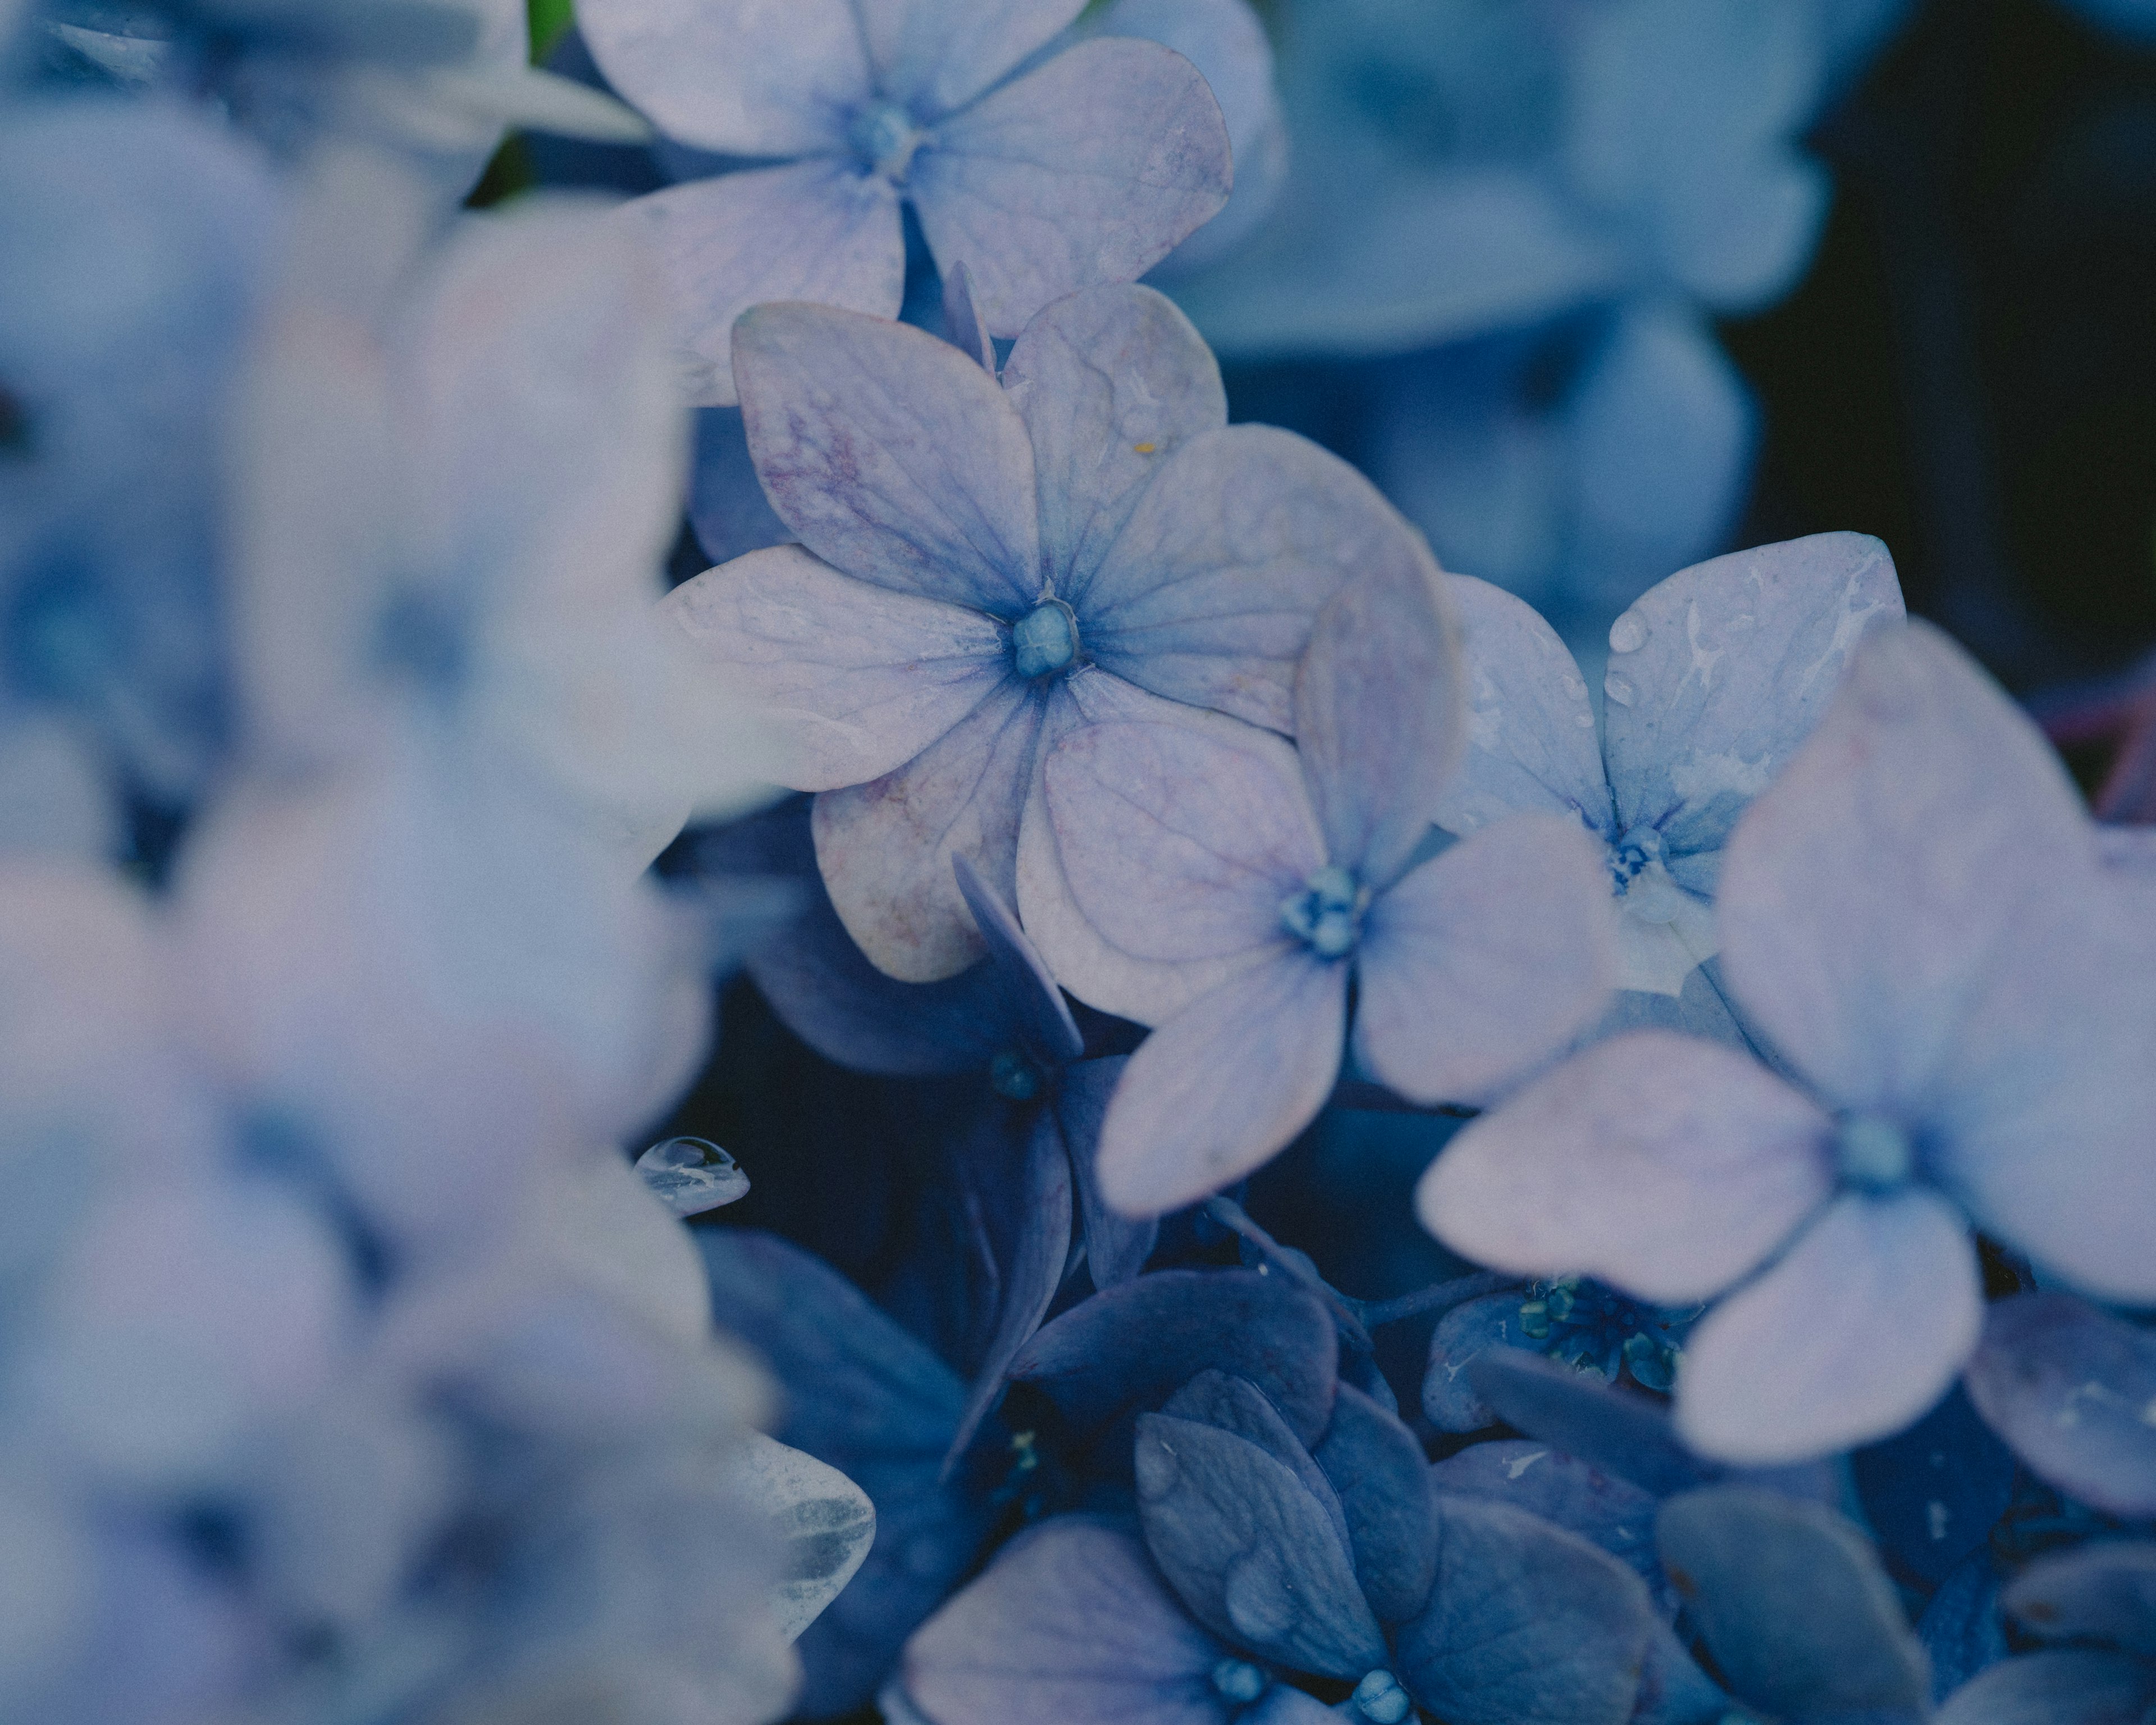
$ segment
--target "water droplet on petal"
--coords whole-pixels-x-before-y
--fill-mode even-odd
[[[1606,699],[1620,706],[1629,706],[1634,698],[1635,691],[1629,680],[1614,673],[1605,675],[1604,688]]]
[[[1611,652],[1623,654],[1635,651],[1645,644],[1648,633],[1647,625],[1635,611],[1629,610],[1618,618],[1610,628],[1608,639]]]
[[[747,1194],[751,1182],[732,1156],[716,1145],[695,1137],[675,1137],[654,1145],[641,1155],[634,1166],[647,1185],[676,1217],[686,1218],[730,1204]]]

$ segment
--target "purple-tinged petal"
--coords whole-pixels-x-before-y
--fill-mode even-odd
[[[1217,364],[1193,326],[1171,301],[1147,287],[1119,285],[1093,289],[1056,300],[1028,324],[1013,349],[1003,375],[1004,388],[1026,423],[1035,458],[1045,570],[1059,593],[1075,603],[1132,514],[1138,496],[1185,442],[1227,424],[1226,400]]]
[[[1070,730],[1050,750],[1043,771],[1046,808],[1064,874],[1077,907],[1104,938],[1136,957],[1170,962],[1224,958],[1287,945],[1281,906],[1325,860],[1322,842],[1301,788],[1294,749],[1279,737],[1249,726],[1236,734],[1178,722],[1111,721]]]
[[[1530,1348],[1529,1340],[1518,1326],[1523,1292],[1516,1288],[1463,1302],[1444,1314],[1432,1332],[1420,1401],[1425,1414],[1440,1431],[1471,1433],[1496,1423],[1499,1416],[1480,1395],[1466,1370],[1471,1363],[1493,1347]]]
[[[588,0],[578,15],[582,34],[608,84],[649,116],[667,136],[712,151],[750,156],[783,156],[844,148],[849,111],[871,94],[870,70],[849,0],[807,0],[783,6],[757,0]]]
[[[712,667],[714,689],[721,696],[753,701],[773,777],[794,789],[822,790],[864,783],[903,767],[950,732],[1010,679],[1004,633],[993,620],[955,605],[884,588],[841,573],[797,545],[762,550],[698,576],[669,593],[662,604],[690,639],[699,661]]]
[[[923,331],[821,305],[761,305],[740,320],[734,339],[734,369],[755,467],[776,512],[811,550],[844,572],[885,587],[1007,615],[1030,608],[1041,589],[1033,459],[1023,423],[993,377],[947,343]]]
[[[1772,779],[1820,721],[1866,633],[1903,618],[1899,583],[1886,547],[1868,536],[1838,531],[1732,553],[1677,572],[1648,591],[1609,629],[1606,752],[1620,831],[1650,824],[1671,851],[1688,856],[1719,850],[1743,809]]]
[[[1319,1502],[1290,1470],[1255,1445],[1227,1430],[1152,1413],[1138,1419],[1135,1463],[1139,1509],[1148,1550],[1194,1617],[1224,1639],[1295,1669],[1353,1680],[1387,1662],[1383,1636],[1358,1588],[1347,1552]]]
[[[993,338],[975,303],[970,270],[962,259],[955,262],[942,280],[942,336],[948,343],[978,362],[992,376],[997,372]]]
[[[976,926],[987,945],[993,977],[1000,987],[1009,1019],[1034,1052],[1048,1063],[1060,1066],[1078,1060],[1084,1052],[1084,1040],[1055,981],[1002,896],[991,888],[968,856],[955,852],[952,859],[957,884]]]
[[[1344,1511],[1330,1481],[1266,1397],[1245,1378],[1210,1368],[1198,1373],[1170,1397],[1160,1411],[1168,1416],[1231,1434],[1260,1450],[1293,1474],[1299,1485],[1322,1512],[1339,1552],[1348,1553],[1350,1535]],[[1355,1394],[1343,1384],[1336,1387],[1335,1416],[1337,1420],[1341,1394]]]
[[[1440,1495],[1440,1565],[1427,1607],[1398,1632],[1395,1671],[1417,1701],[1454,1725],[1625,1725],[1630,1717],[1649,1640],[1657,1620],[1645,1587],[1630,1570],[1587,1541],[1510,1506]]]
[[[2096,1651],[2050,1651],[1999,1661],[1949,1697],[1933,1717],[1933,1725],[2143,1725],[2150,1706],[2156,1703],[2156,1666],[2126,1656]]]
[[[1082,0],[859,0],[857,9],[868,51],[875,68],[879,93],[915,110],[926,121],[947,115],[987,90],[1062,31],[1082,8]]]
[[[1411,1101],[1486,1102],[1591,1025],[1605,1009],[1616,971],[1616,932],[1598,844],[1566,816],[1520,816],[1476,833],[1419,866],[1373,903],[1363,928],[1355,1044],[1357,1062],[1380,1081]]]
[[[1050,302],[1079,290],[1137,279],[1226,203],[1231,182],[1229,137],[1218,105],[1195,66],[1159,44],[1132,39],[1098,39],[1072,46],[937,126],[932,143],[916,157],[909,186],[928,246],[940,262],[963,258],[976,275],[977,300],[992,331],[1009,338]]]
[[[1328,860],[1353,871],[1375,892],[1392,885],[1427,833],[1445,787],[1457,765],[1466,732],[1458,630],[1443,596],[1442,577],[1434,562],[1401,559],[1379,564],[1335,593],[1318,612],[1296,676],[1295,730],[1306,783],[1325,836]]]
[[[1912,1189],[1887,1198],[1846,1195],[1835,1200],[1768,1271],[1718,1305],[1692,1330],[1680,1361],[1676,1387],[1676,1429],[1702,1453],[1760,1466],[1821,1455],[1902,1430],[1940,1397],[1974,1349],[1982,1321],[1982,1292],[1976,1257],[1961,1215],[1928,1192]]]
[[[1930,1584],[1941,1584],[1972,1550],[1980,1549],[2013,1497],[2017,1465],[2014,1455],[1981,1420],[1964,1391],[1958,1385],[1920,1420],[1896,1436],[1861,1450],[1850,1458],[1850,1470],[1865,1516],[1881,1545],[1909,1574]]]
[[[1598,1378],[1523,1350],[1492,1348],[1471,1363],[1467,1375],[1500,1417],[1532,1437],[1655,1493],[1666,1494],[1703,1484],[1717,1474],[1717,1467],[1691,1452],[1677,1437],[1666,1407],[1635,1391],[1607,1385]]]
[[[1102,1127],[1097,1168],[1103,1194],[1112,1208],[1132,1215],[1163,1214],[1235,1183],[1283,1149],[1318,1115],[1337,1076],[1347,1017],[1348,972],[1339,964],[1291,952],[1266,961],[1198,999],[1155,1030],[1129,1060]]]
[[[1982,1340],[1967,1368],[1965,1385],[1982,1416],[2038,1476],[2065,1492],[2114,1515],[2138,1518],[2156,1516],[2156,1337],[2065,1294],[2045,1291],[2020,1295],[1988,1307]]]
[[[1449,574],[1447,588],[1461,621],[1469,719],[1465,759],[1432,816],[1438,824],[1462,835],[1517,812],[1570,815],[1605,840],[1620,837],[1587,687],[1570,653],[1551,626],[1527,602],[1486,581]]]
[[[1614,1039],[1583,1052],[1459,1133],[1423,1178],[1416,1199],[1423,1222],[1447,1245],[1476,1261],[1524,1275],[1589,1274],[1643,1298],[1676,1306],[1717,1293],[1763,1260],[1832,1189],[1826,1117],[1818,1107],[1751,1060],[1719,1045],[1647,1030]]]
[[[1928,1661],[1905,1620],[1895,1590],[1861,1531],[1832,1510],[1750,1486],[1714,1486],[1671,1498],[1661,1507],[1656,1525],[1664,1563],[1731,1691],[1742,1701],[1773,1716],[1802,1719],[1866,1710],[1920,1712],[1928,1695]]]
[[[2156,1658],[2156,1543],[2141,1540],[2092,1543],[2039,1558],[2005,1589],[2001,1599],[2006,1611],[2022,1625],[2047,1639],[2104,1641],[2148,1658]]]
[[[1725,973],[1738,1004],[1810,1081],[1844,1106],[1911,1110],[1932,1101],[1969,1001],[1989,982],[2013,926],[2051,899],[2077,872],[2092,873],[2092,832],[2071,780],[2042,737],[1957,647],[1925,623],[1868,636],[1843,687],[1811,737],[1738,824],[1725,851],[1717,907]]]
[[[1203,434],[1186,444],[1140,498],[1123,530],[1077,599],[1086,649],[1097,664],[1162,696],[1219,710],[1285,733],[1293,727],[1292,683],[1317,611],[1345,582],[1373,568],[1427,570],[1430,555],[1421,540],[1359,473],[1312,443],[1275,428],[1245,424]]]
[[[1064,682],[1049,698],[1043,740],[1044,757],[1040,790],[1028,800],[1021,826],[1018,861],[1018,904],[1029,933],[1060,981],[1076,996],[1101,1010],[1147,1024],[1157,1023],[1265,957],[1271,948],[1263,943],[1208,960],[1138,957],[1111,941],[1081,911],[1065,873],[1045,786],[1045,766],[1056,742],[1084,724],[1131,721],[1198,732],[1234,752],[1249,752],[1255,732],[1239,721],[1156,696],[1106,671],[1086,667]],[[1301,800],[1299,771],[1284,752],[1279,757],[1283,780]],[[1310,840],[1312,856],[1317,855],[1314,824]]]
[[[1539,1440],[1510,1440],[1473,1444],[1429,1468],[1430,1483],[1440,1494],[1510,1505],[1585,1538],[1625,1564],[1649,1588],[1664,1616],[1674,1616],[1676,1606],[1662,1572],[1653,1532],[1658,1497],[1645,1488]]]
[[[1400,1621],[1420,1611],[1434,1580],[1436,1553],[1436,1517],[1427,1465],[1420,1445],[1395,1415],[1345,1383],[1337,1388],[1331,1425],[1312,1455],[1337,1496],[1345,1519],[1356,1575],[1373,1611],[1384,1621]]]
[[[899,769],[872,783],[819,794],[812,818],[819,864],[838,915],[873,963],[901,981],[933,982],[954,975],[979,959],[986,947],[959,891],[949,860],[954,851],[965,850],[989,881],[1007,891],[1012,880],[1019,816],[1034,770],[1042,707],[1031,688],[1009,679],[939,740]]]
[[[1178,1386],[1209,1366],[1245,1377],[1260,1389],[1305,1445],[1317,1441],[1329,1420],[1336,1386],[1337,1343],[1332,1319],[1317,1299],[1278,1277],[1250,1271],[1164,1271],[1147,1275],[1094,1296],[1044,1327],[1014,1364],[1011,1377],[1038,1385],[1081,1434],[1096,1432],[1130,1408],[1157,1405]]]
[[[1109,1209],[1101,1195],[1095,1168],[1101,1127],[1127,1057],[1115,1056],[1079,1062],[1065,1069],[1054,1105],[1075,1177],[1088,1267],[1096,1289],[1105,1290],[1129,1281],[1142,1272],[1160,1232],[1157,1218],[1133,1221]]]
[[[952,1599],[906,1645],[902,1680],[907,1697],[939,1725],[1009,1725],[1018,1719],[1052,1719],[1062,1725],[1228,1725],[1236,1706],[1214,1691],[1211,1672],[1229,1651],[1192,1624],[1160,1579],[1138,1540],[1118,1527],[1079,1517],[1061,1517],[1024,1532],[1008,1546],[985,1573]]]
[[[773,511],[755,472],[739,408],[706,408],[696,415],[695,443],[687,507],[699,546],[716,566],[753,552],[791,542],[792,532]]]
[[[886,182],[827,159],[817,159],[693,181],[653,193],[622,207],[619,220],[644,223],[664,259],[671,293],[678,361],[690,400],[698,406],[730,406],[739,400],[731,343],[737,319],[752,306],[766,302],[801,300],[881,316],[895,316],[903,295],[904,244],[896,193]]]

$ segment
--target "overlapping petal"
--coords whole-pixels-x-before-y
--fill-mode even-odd
[[[856,8],[880,95],[906,105],[924,121],[948,114],[982,94],[1070,23],[1082,6],[1081,0],[860,0]]]

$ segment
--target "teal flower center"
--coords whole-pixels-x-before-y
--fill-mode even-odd
[[[1671,1389],[1686,1332],[1700,1310],[1666,1310],[1636,1301],[1602,1284],[1574,1277],[1532,1285],[1520,1307],[1520,1330],[1548,1357],[1582,1371],[1591,1370],[1610,1383],[1626,1368],[1642,1386],[1666,1394]]]
[[[1412,1700],[1389,1670],[1373,1669],[1358,1681],[1352,1697],[1359,1712],[1374,1725],[1400,1725],[1412,1710]]]
[[[1838,1172],[1845,1184],[1865,1193],[1886,1193],[1900,1188],[1910,1179],[1915,1167],[1914,1147],[1907,1129],[1897,1122],[1876,1114],[1858,1113],[1844,1117],[1836,1125],[1834,1142]]]
[[[1037,680],[1069,670],[1079,657],[1079,635],[1075,614],[1069,605],[1052,598],[1043,601],[1013,626],[1013,645],[1015,666],[1020,677]]]
[[[1369,898],[1349,870],[1330,864],[1309,875],[1302,889],[1283,900],[1280,906],[1282,925],[1321,957],[1330,959],[1345,957],[1358,942],[1361,921]]]
[[[930,134],[914,125],[910,113],[899,103],[881,100],[864,105],[855,116],[849,130],[849,141],[859,158],[879,175],[897,186],[906,183],[915,153],[929,140]]]

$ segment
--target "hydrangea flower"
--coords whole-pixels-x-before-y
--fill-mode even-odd
[[[814,791],[817,856],[839,918],[878,968],[906,982],[933,982],[965,969],[983,950],[947,860],[963,851],[999,896],[1013,898],[1023,830],[1040,826],[1040,761],[1060,735],[1083,721],[1209,708],[1285,731],[1291,721],[1289,681],[1316,608],[1356,568],[1422,558],[1410,531],[1353,470],[1303,440],[1260,426],[1228,426],[1217,367],[1184,319],[1152,290],[1119,286],[1063,299],[1026,327],[999,380],[944,341],[907,326],[814,305],[762,305],[742,320],[735,344],[750,447],[773,506],[802,543],[754,552],[677,588],[666,603],[728,690],[756,697],[776,751],[772,777]]]
[[[1521,812],[1573,814],[1601,845],[1617,901],[1620,987],[1677,998],[1693,969],[1717,950],[1712,903],[1723,849],[1739,817],[1813,731],[1866,633],[1904,615],[1892,561],[1876,539],[1831,533],[1724,556],[1671,575],[1636,601],[1610,626],[1599,737],[1586,683],[1552,628],[1521,600],[1473,578],[1454,577],[1450,592],[1462,614],[1472,718],[1465,765],[1435,811],[1438,824],[1463,835]]]
[[[737,399],[728,352],[735,320],[753,304],[804,300],[891,317],[899,311],[906,274],[901,210],[911,208],[942,270],[968,263],[991,333],[1009,338],[1053,300],[1075,290],[1137,277],[1227,202],[1231,180],[1229,140],[1218,105],[1191,63],[1158,44],[1117,35],[1059,42],[1079,0],[814,0],[783,9],[757,0],[592,0],[579,10],[584,36],[608,80],[671,138],[704,151],[764,162],[652,193],[631,208],[657,231],[679,299],[682,359],[699,403],[725,404]]]
[[[1457,1250],[1522,1273],[1589,1272],[1639,1296],[1667,1303],[1722,1296],[1691,1333],[1675,1388],[1679,1430],[1707,1453],[1760,1461],[1819,1454],[1899,1429],[1937,1399],[1977,1347],[1982,1301],[1971,1222],[2026,1252],[2046,1271],[2112,1299],[2156,1296],[2146,1244],[2156,1211],[2140,1131],[2156,986],[2131,899],[2109,870],[2072,785],[2033,726],[1944,638],[1916,623],[1868,638],[1819,729],[1736,828],[1722,870],[1716,912],[1732,999],[1796,1075],[1786,1081],[1727,1048],[1653,1031],[1619,1037],[1580,1055],[1456,1137],[1425,1178],[1418,1201],[1425,1224]]]
[[[1351,978],[1357,999],[1353,1051],[1360,1068],[1412,1101],[1483,1100],[1592,1020],[1608,993],[1609,931],[1594,852],[1573,822],[1522,816],[1419,863],[1417,856],[1464,742],[1457,643],[1435,567],[1425,559],[1370,569],[1321,610],[1296,680],[1296,750],[1269,732],[1159,721],[1099,721],[1057,742],[1045,765],[1046,804],[1071,914],[1035,916],[1048,894],[1022,865],[1020,902],[1053,968],[1082,1000],[1159,1024],[1126,1068],[1101,1129],[1099,1178],[1110,1204],[1135,1214],[1162,1213],[1230,1183],[1271,1157],[1314,1118],[1334,1086],[1347,1039]]]

